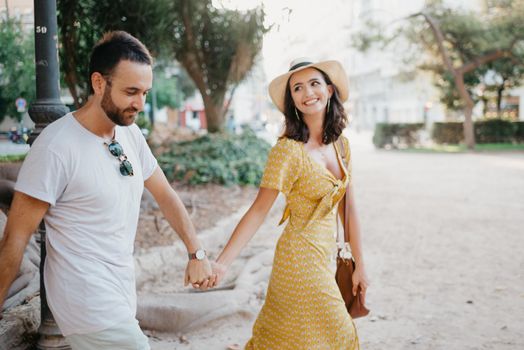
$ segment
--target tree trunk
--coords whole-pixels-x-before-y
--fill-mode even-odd
[[[208,132],[212,133],[224,131],[223,130],[225,123],[225,115],[222,105],[216,104],[211,96],[203,95],[203,99],[205,110],[206,115],[207,127]]]
[[[79,80],[76,71],[77,64],[74,53],[78,45],[78,37],[77,28],[71,27],[70,23],[74,17],[75,10],[78,6],[78,1],[67,1],[65,13],[62,13],[62,21],[60,30],[62,35],[61,42],[64,52],[66,53],[65,57],[65,74],[64,78],[67,86],[73,99],[75,108],[77,109],[81,107],[81,105],[85,103],[85,99],[80,103],[81,96],[78,88]],[[92,83],[89,77],[88,84]]]
[[[464,80],[464,76],[466,69],[472,69],[478,62],[469,64],[467,67],[465,65],[458,69],[454,67],[451,57],[444,43],[445,42],[445,38],[438,24],[429,14],[421,13],[429,25],[436,39],[439,51],[442,56],[444,64],[448,71],[453,75],[455,84],[461,98],[465,106],[464,110],[465,120],[463,125],[464,133],[464,138],[468,149],[474,149],[475,145],[472,118],[472,112],[474,105],[474,103],[466,87]]]
[[[512,55],[511,50],[517,41],[512,42],[509,50],[498,49],[476,58],[458,68],[454,66],[451,57],[445,44],[445,37],[437,21],[428,14],[423,12],[409,16],[412,17],[422,15],[430,27],[435,37],[439,52],[441,53],[444,64],[447,69],[454,77],[455,84],[461,98],[465,105],[464,110],[465,119],[464,124],[464,137],[468,149],[473,150],[475,146],[475,141],[472,118],[472,114],[474,103],[465,85],[464,78],[465,74],[472,71],[482,65],[495,60]]]
[[[76,79],[76,75],[74,72],[74,70],[70,70],[69,72],[65,74],[65,79],[66,85],[67,85],[74,102],[75,108],[77,109],[81,107],[80,99],[77,90],[77,86],[78,80]]]
[[[484,95],[479,98],[482,100],[483,106],[483,115],[486,116],[488,111],[488,102],[489,104],[488,98]]]
[[[472,118],[472,114],[474,106],[474,102],[471,97],[465,85],[464,80],[464,75],[454,70],[453,72],[455,83],[465,107],[464,108],[464,135],[465,142],[468,149],[473,150],[475,146],[475,140],[473,126]]]
[[[501,108],[503,92],[505,89],[505,85],[504,87],[505,81],[503,81],[503,83],[497,87],[497,98],[496,103],[497,113],[497,117],[500,118],[502,117],[502,113]]]
[[[464,108],[464,114],[465,118],[464,123],[464,133],[465,143],[467,147],[470,150],[474,150],[475,146],[474,127],[472,119],[473,105],[469,105]]]
[[[224,112],[222,106],[215,103],[211,94],[206,93],[209,89],[206,83],[201,69],[195,63],[195,55],[186,53],[186,56],[179,59],[179,61],[184,67],[196,86],[201,95],[204,105],[208,132],[212,133],[221,131],[225,123]]]

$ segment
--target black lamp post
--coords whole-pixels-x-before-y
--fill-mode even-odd
[[[34,0],[34,13],[36,81],[36,99],[29,109],[29,114],[35,125],[35,129],[29,139],[30,145],[45,127],[50,123],[65,115],[70,110],[60,101],[58,54],[58,44],[56,0]],[[46,253],[45,240],[45,227],[43,221],[39,226],[37,239],[40,243],[41,249],[40,278],[41,313],[41,324],[39,330],[40,336],[37,345],[37,349],[71,349],[62,335],[55,322],[52,314],[48,307],[46,297],[43,275],[43,269]]]

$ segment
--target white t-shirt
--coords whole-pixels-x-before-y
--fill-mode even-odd
[[[126,319],[134,318],[136,313],[136,291],[134,270],[133,249],[144,182],[156,169],[157,163],[138,127],[134,124],[128,127],[116,127],[115,138],[121,145],[133,167],[134,176],[121,176],[119,169],[119,161],[109,151],[104,142],[108,141],[88,131],[70,113],[46,127],[33,144],[20,171],[15,189],[26,194],[49,203],[50,207],[44,218],[47,235],[47,258],[45,262],[45,282],[49,306],[63,335],[95,332],[108,328]]]

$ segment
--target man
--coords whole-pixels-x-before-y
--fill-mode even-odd
[[[45,264],[45,281],[48,303],[59,327],[74,349],[149,349],[148,340],[140,330],[136,317],[136,297],[133,250],[141,198],[144,186],[151,192],[164,215],[186,245],[190,258],[186,270],[185,283],[205,289],[211,275],[211,268],[183,204],[166,179],[134,121],[138,113],[143,109],[146,96],[152,85],[152,59],[146,47],[138,40],[126,32],[117,31],[106,34],[95,47],[91,55],[89,69],[91,96],[84,107],[59,119],[48,126],[35,141],[20,171],[4,237],[0,245],[0,307],[19,268],[25,246],[41,220],[45,220],[47,235],[47,258]]]

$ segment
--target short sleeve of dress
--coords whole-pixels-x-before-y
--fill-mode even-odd
[[[301,173],[302,161],[300,146],[297,142],[286,138],[281,138],[277,143],[270,151],[260,186],[261,187],[272,189],[276,189],[283,193],[287,196],[290,192],[294,184],[298,179]]]
[[[344,144],[344,149],[345,153],[344,158],[344,163],[345,163],[349,178],[351,179],[352,171],[352,165],[351,150],[349,141],[347,137],[343,136],[342,135],[342,139]]]

